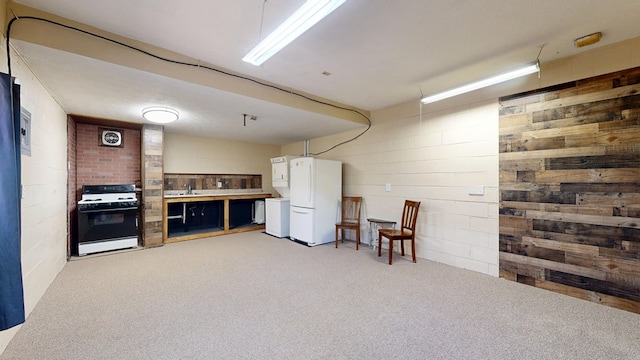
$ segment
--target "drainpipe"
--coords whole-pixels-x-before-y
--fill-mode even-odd
[[[307,138],[305,141],[304,139],[304,144],[303,155],[304,157],[308,157],[309,155],[309,141]]]

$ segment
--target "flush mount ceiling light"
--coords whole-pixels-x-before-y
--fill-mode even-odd
[[[344,3],[347,0],[308,0],[292,15],[288,18],[246,55],[241,60],[259,66],[322,19]]]
[[[179,117],[179,113],[175,110],[167,107],[157,106],[152,107],[148,107],[142,110],[142,115],[145,119],[155,123],[170,123],[176,121]]]
[[[518,69],[499,75],[476,82],[466,85],[457,88],[433,95],[422,98],[422,103],[427,104],[465,93],[482,88],[490,86],[540,71],[539,62],[535,60],[535,62]]]
[[[576,48],[578,48],[594,44],[600,41],[602,36],[602,32],[597,32],[579,38],[574,40],[574,44]]]

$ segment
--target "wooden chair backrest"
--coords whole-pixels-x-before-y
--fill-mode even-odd
[[[420,202],[406,200],[403,211],[402,217],[401,230],[409,230],[414,234],[417,219],[418,211],[420,206]]]
[[[341,214],[342,223],[349,223],[360,224],[360,218],[362,197],[344,196],[342,198],[342,209]]]

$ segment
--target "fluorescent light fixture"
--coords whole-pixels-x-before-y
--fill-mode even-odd
[[[279,26],[246,55],[241,60],[259,66],[322,19],[344,3],[347,0],[308,0],[292,15]]]
[[[149,107],[142,110],[142,115],[145,119],[155,123],[170,123],[178,120],[179,116],[178,112],[175,110],[167,107],[157,106]]]
[[[440,93],[422,98],[422,103],[427,104],[465,93],[482,88],[490,86],[540,71],[539,63],[537,60],[536,62],[529,64],[522,68],[489,78],[450,90]]]

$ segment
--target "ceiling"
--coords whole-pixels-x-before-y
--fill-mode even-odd
[[[276,85],[284,90],[307,93],[329,102],[336,102],[360,109],[363,114],[433,93],[501,72],[536,59],[541,48],[540,61],[544,63],[616,42],[640,36],[637,16],[640,12],[640,1],[563,0],[514,1],[510,0],[457,1],[443,0],[350,0],[258,68],[240,60],[254,45],[301,5],[305,0],[196,0],[185,2],[165,0],[18,0],[17,3],[84,24],[142,43],[165,49],[222,69]],[[11,38],[11,43],[67,113],[137,123],[142,123],[141,110],[144,106],[167,105],[179,110],[180,121],[165,126],[167,132],[279,145],[346,131],[366,128],[364,116],[355,119],[320,110],[316,104],[307,108],[303,99],[286,102],[271,101],[252,92],[234,91],[211,84],[145,70],[144,63],[135,68],[93,57],[35,44],[26,39]],[[600,43],[581,49],[574,48],[573,39],[598,31],[604,35]],[[31,23],[18,20],[15,26],[28,27]],[[244,120],[244,114],[257,116],[257,120]],[[157,61],[148,56],[144,61]]]

